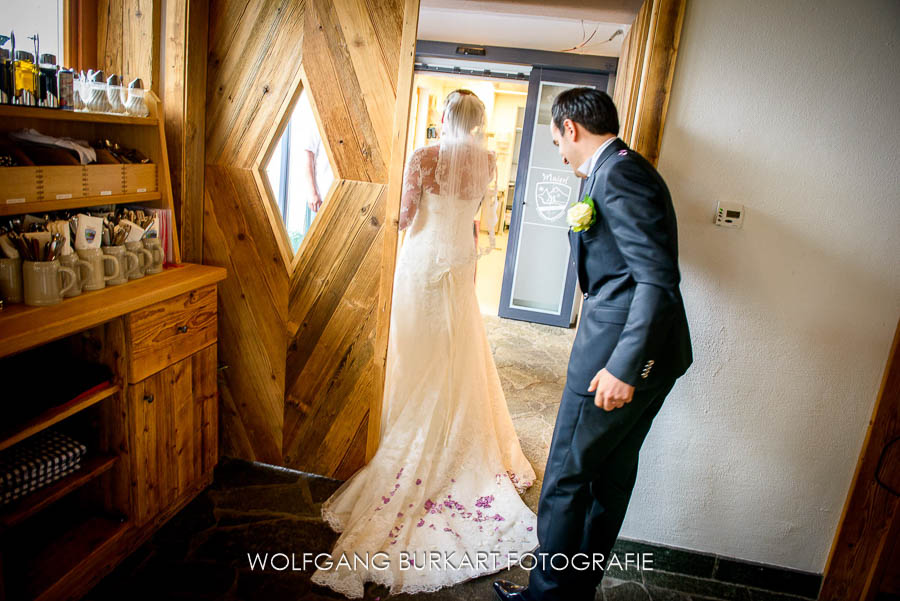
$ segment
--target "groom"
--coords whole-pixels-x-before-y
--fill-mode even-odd
[[[530,601],[593,600],[621,526],[637,476],[639,449],[668,392],[693,361],[689,332],[679,286],[676,218],[666,184],[651,164],[614,135],[620,128],[616,109],[609,95],[592,88],[576,88],[560,93],[552,106],[552,136],[564,163],[573,166],[579,176],[588,178],[584,189],[589,197],[569,210],[569,237],[584,301],[553,436],[539,503],[537,565],[531,570],[528,588],[502,580],[493,583],[500,600]]]

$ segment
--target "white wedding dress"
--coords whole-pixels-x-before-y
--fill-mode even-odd
[[[335,531],[342,533],[331,553],[332,567],[315,571],[311,581],[353,598],[363,597],[365,581],[389,586],[391,594],[427,592],[507,568],[508,560],[537,549],[536,516],[519,496],[535,481],[535,472],[523,454],[511,420],[486,335],[474,287],[476,250],[473,238],[473,216],[482,197],[471,190],[468,198],[438,195],[433,178],[436,152],[425,149],[414,152],[407,172],[406,185],[421,186],[415,202],[415,215],[397,259],[390,326],[380,445],[372,460],[343,484],[322,506],[322,516]],[[483,182],[473,184],[484,192]]]

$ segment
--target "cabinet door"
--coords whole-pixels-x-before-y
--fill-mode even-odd
[[[140,526],[165,511],[187,494],[195,494],[211,473],[217,459],[216,346],[212,345],[129,387],[130,421],[133,438],[132,483],[134,520]]]
[[[197,480],[211,481],[213,469],[218,462],[218,402],[217,379],[217,345],[214,344],[192,355],[192,381],[194,400],[194,414],[191,428],[194,438],[193,443],[194,475]]]

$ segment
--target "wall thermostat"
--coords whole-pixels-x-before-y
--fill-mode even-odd
[[[723,227],[741,228],[744,216],[744,206],[739,204],[719,201],[717,207],[715,218],[715,225]]]

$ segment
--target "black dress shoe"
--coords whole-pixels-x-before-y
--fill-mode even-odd
[[[493,582],[493,587],[498,597],[502,601],[530,601],[530,597],[526,594],[527,587],[505,580],[497,580]]]

